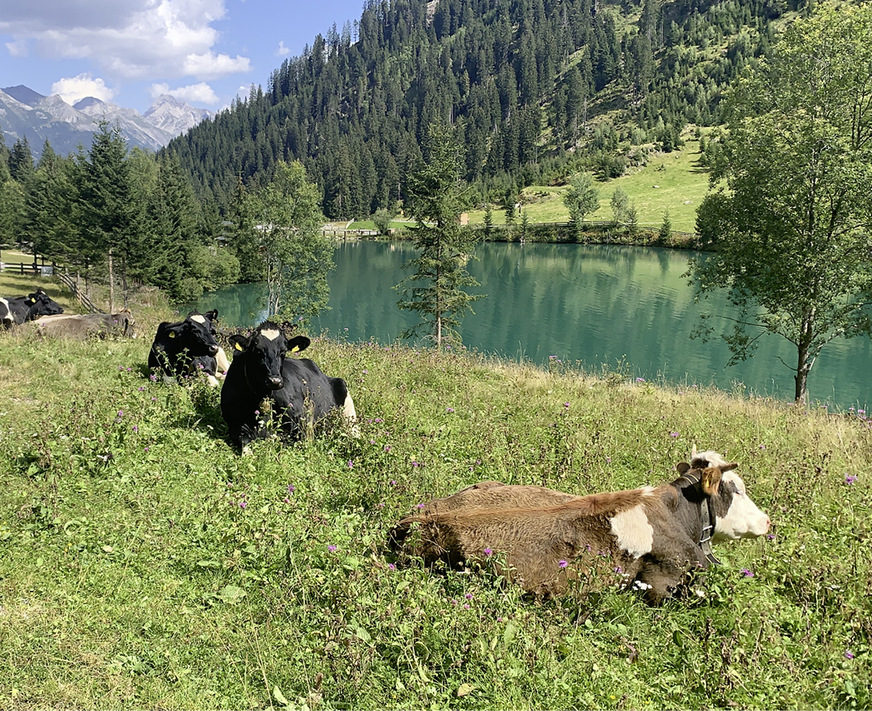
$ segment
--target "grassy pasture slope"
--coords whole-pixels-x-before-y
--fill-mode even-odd
[[[347,378],[363,423],[359,441],[329,428],[320,438],[289,447],[265,440],[242,458],[225,443],[216,390],[152,383],[143,368],[151,340],[41,343],[19,333],[0,333],[0,668],[0,707],[7,708],[558,708],[868,708],[870,704],[872,429],[865,415],[838,416],[694,388],[668,389],[629,381],[618,373],[545,372],[526,365],[489,362],[474,356],[315,340],[308,354],[328,373]],[[772,517],[774,538],[718,546],[724,566],[698,577],[707,597],[649,609],[633,593],[615,591],[542,603],[529,601],[488,573],[435,575],[419,569],[393,570],[382,546],[388,528],[417,503],[483,479],[541,484],[580,494],[666,481],[694,443],[737,459],[752,496]]]

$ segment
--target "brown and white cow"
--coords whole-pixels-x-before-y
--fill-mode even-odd
[[[769,530],[770,519],[750,500],[734,463],[727,463],[716,452],[703,452],[677,467],[680,477],[662,486],[584,496],[575,496],[537,486],[511,486],[492,481],[476,484],[453,495],[425,503],[417,513],[400,521],[389,535],[390,545],[404,557],[418,556],[428,564],[441,560],[454,567],[491,560],[500,572],[538,596],[563,594],[572,580],[594,587],[612,582],[645,590],[648,601],[658,604],[686,582],[689,571],[718,562],[710,550],[710,540],[761,536]]]

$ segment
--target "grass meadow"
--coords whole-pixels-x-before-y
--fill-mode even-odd
[[[144,364],[157,320],[172,316],[157,309],[137,314],[142,338],[127,341],[45,342],[20,331],[0,334],[0,666],[0,708],[452,709],[869,708],[870,697],[872,425],[865,413],[804,412],[785,403],[738,398],[713,390],[635,382],[620,372],[586,373],[558,361],[549,370],[477,356],[315,338],[308,353],[327,373],[347,379],[362,421],[359,440],[328,422],[316,438],[288,446],[275,439],[259,441],[245,457],[228,446],[216,389],[151,381]],[[614,589],[537,603],[484,569],[467,574],[394,567],[384,545],[388,529],[418,503],[485,479],[547,486],[582,495],[668,481],[696,443],[738,461],[750,494],[774,521],[771,537],[716,546],[724,565],[698,575],[696,585],[706,595],[650,608],[634,593]],[[0,277],[3,293],[25,293],[30,286],[14,277]]]

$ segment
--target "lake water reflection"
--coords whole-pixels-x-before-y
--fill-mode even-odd
[[[764,337],[754,359],[727,368],[730,353],[719,337],[707,343],[690,338],[703,309],[682,277],[687,268],[687,253],[675,250],[610,246],[487,243],[479,246],[468,269],[482,285],[475,291],[486,295],[462,321],[461,333],[466,347],[516,360],[522,357],[544,365],[552,358],[572,363],[578,361],[589,371],[623,368],[634,377],[678,383],[709,385],[792,399],[793,374],[780,360],[793,364],[796,352],[783,339]],[[330,309],[321,316],[312,329],[350,340],[389,343],[416,320],[414,315],[397,309],[398,294],[393,288],[407,273],[401,267],[415,253],[409,243],[355,242],[341,244],[335,253],[336,269],[330,274]],[[812,400],[865,409],[872,398],[872,345],[867,338],[829,343],[810,375],[809,388]],[[244,326],[255,325],[266,316],[259,303],[266,292],[262,285],[240,285],[204,295],[196,306],[201,309],[218,308],[223,323]],[[730,313],[725,298],[715,298],[706,308],[718,314]]]

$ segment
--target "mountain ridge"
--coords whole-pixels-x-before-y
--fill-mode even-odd
[[[50,143],[55,152],[64,155],[74,152],[81,146],[89,146],[102,120],[117,124],[129,147],[137,147],[152,151],[160,150],[174,138],[215,114],[210,111],[193,107],[167,94],[161,94],[144,114],[94,97],[86,97],[70,105],[58,95],[44,96],[23,84],[0,88],[0,127],[6,144],[10,146],[19,140],[26,138],[35,157],[39,156],[46,141]]]

